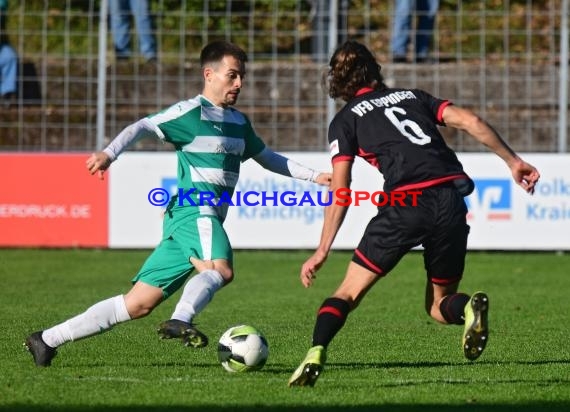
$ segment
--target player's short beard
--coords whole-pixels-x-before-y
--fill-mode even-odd
[[[231,106],[237,103],[237,102],[239,95],[237,94],[230,94],[226,95],[226,105]]]

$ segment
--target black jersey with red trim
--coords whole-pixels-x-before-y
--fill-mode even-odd
[[[436,98],[424,91],[417,89],[404,89],[388,88],[381,90],[366,88],[360,90],[336,115],[330,125],[328,135],[333,164],[337,161],[353,161],[356,156],[361,157],[380,171],[384,178],[384,191],[416,189],[431,186],[456,179],[468,179],[454,151],[448,147],[437,127],[444,126],[442,115],[443,109],[452,102]]]

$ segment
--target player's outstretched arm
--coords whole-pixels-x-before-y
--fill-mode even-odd
[[[90,174],[93,175],[98,172],[99,177],[100,181],[104,179],[104,173],[109,167],[111,163],[111,159],[109,157],[105,152],[101,151],[101,152],[92,153],[86,161],[86,166]]]
[[[520,186],[528,193],[533,194],[535,186],[540,177],[538,170],[533,166],[521,159],[489,124],[474,113],[469,110],[450,105],[443,110],[442,117],[446,125],[460,129],[465,131],[481,143],[490,149],[501,158],[502,158],[510,169],[514,180]]]
[[[351,174],[352,162],[343,161],[334,163],[333,168],[332,180],[330,188],[333,198],[331,204],[325,208],[324,218],[319,245],[313,254],[302,266],[300,274],[300,280],[305,287],[310,287],[316,277],[316,273],[322,266],[325,262],[327,258],[335,238],[343,222],[349,206],[343,204],[336,196],[337,189],[349,188],[351,179]]]
[[[278,174],[302,180],[310,181],[322,185],[329,186],[332,178],[332,173],[319,172],[300,164],[265,147],[260,153],[253,157],[254,160],[264,168]]]
[[[317,176],[315,180],[315,183],[325,186],[330,186],[332,181],[332,173],[326,172],[322,172],[317,175]]]
[[[125,149],[139,140],[146,137],[154,137],[158,136],[157,129],[148,119],[144,118],[124,128],[109,144],[103,151],[92,154],[86,161],[87,167],[89,171],[92,175],[99,171],[99,178],[103,181],[103,175],[110,165]]]
[[[513,178],[517,183],[520,186],[529,194],[534,194],[535,186],[539,179],[540,175],[538,171],[535,167],[520,159],[520,161],[515,163],[510,166]]]

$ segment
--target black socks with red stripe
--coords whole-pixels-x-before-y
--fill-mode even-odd
[[[462,293],[456,293],[445,296],[440,302],[439,309],[441,314],[448,324],[464,325],[464,307],[469,302],[470,296],[466,294]]]
[[[343,327],[350,310],[350,306],[348,302],[339,298],[330,297],[323,302],[318,312],[313,334],[312,346],[322,345],[326,348],[338,332]],[[460,325],[464,324],[464,308],[471,296],[463,293],[456,293],[445,296],[441,301],[439,307],[441,313],[447,323]]]
[[[317,318],[313,334],[313,346],[320,345],[327,347],[337,333],[343,326],[350,311],[350,306],[348,302],[342,299],[332,297],[326,299],[321,306],[318,312]]]

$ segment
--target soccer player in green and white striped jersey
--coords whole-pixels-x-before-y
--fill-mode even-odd
[[[247,116],[231,107],[237,102],[244,78],[247,56],[241,48],[229,42],[219,41],[208,44],[202,51],[200,57],[204,83],[202,93],[191,99],[179,102],[156,114],[150,115],[125,128],[103,151],[92,154],[86,162],[90,174],[98,173],[101,178],[110,165],[126,148],[145,137],[154,137],[173,144],[178,158],[178,185],[185,197],[171,199],[164,215],[162,239],[132,281],[133,285],[130,291],[95,304],[82,313],[48,329],[32,333],[26,340],[25,345],[32,354],[37,366],[49,366],[59,347],[65,343],[88,337],[110,329],[116,324],[146,316],[158,305],[186,283],[181,297],[170,319],[159,325],[158,334],[163,338],[180,338],[186,346],[201,347],[208,345],[208,338],[194,326],[193,319],[209,303],[215,292],[233,280],[232,249],[223,225],[229,202],[200,202],[196,196],[204,192],[213,193],[215,198],[231,198],[238,179],[241,163],[251,158],[268,170],[287,176],[326,185],[330,183],[331,173],[321,173],[294,162],[270,150],[256,134]],[[188,280],[194,268],[199,272]]]

